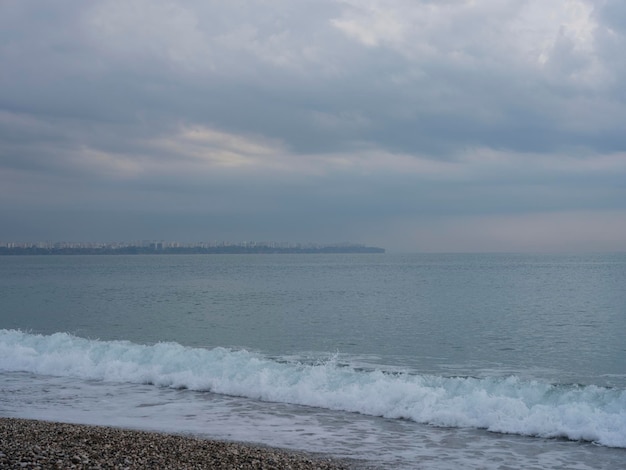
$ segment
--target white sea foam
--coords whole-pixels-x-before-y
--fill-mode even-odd
[[[626,447],[626,390],[592,386],[558,385],[535,381],[523,381],[515,377],[497,378],[446,377],[357,370],[350,367],[340,367],[333,359],[316,365],[297,362],[278,362],[257,354],[220,348],[210,349],[190,348],[174,343],[140,345],[122,341],[102,341],[85,339],[63,333],[46,336],[30,334],[15,330],[0,330],[0,371],[24,371],[40,374],[119,382],[141,383],[219,393],[268,401],[298,404],[392,418],[401,418],[440,426],[482,428],[497,432],[546,437],[564,437],[575,440],[591,441],[609,447]]]

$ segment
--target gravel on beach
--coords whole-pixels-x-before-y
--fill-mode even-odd
[[[0,469],[36,468],[47,469],[144,469],[148,468],[163,469],[278,469],[309,470],[313,469],[334,470],[355,468],[340,461],[300,453],[243,444],[208,440],[192,437],[112,428],[10,418],[0,418]]]

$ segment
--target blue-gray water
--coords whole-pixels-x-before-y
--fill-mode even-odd
[[[339,457],[364,458],[377,466],[419,468],[420,460],[429,468],[614,468],[626,460],[626,254],[578,255],[384,255],[33,256],[0,258],[0,387],[0,415],[34,417],[186,432],[331,453]]]

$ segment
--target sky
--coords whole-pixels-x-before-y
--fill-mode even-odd
[[[551,252],[626,251],[626,2],[619,0],[132,0],[0,0],[0,241],[129,241],[133,240],[351,242],[384,247],[391,252]]]

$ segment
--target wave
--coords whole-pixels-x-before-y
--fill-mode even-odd
[[[0,371],[21,371],[47,375],[74,377],[124,383],[138,383],[211,392],[266,401],[289,403],[405,420],[446,427],[473,427],[501,433],[590,441],[604,446],[626,448],[626,390],[591,386],[553,384],[536,381],[524,381],[514,376],[499,378],[447,377],[401,373],[386,373],[381,370],[365,370],[341,366],[334,359],[314,364],[278,361],[243,350],[189,348],[175,343],[142,345],[124,341],[105,341],[84,339],[65,333],[58,333],[47,336],[31,334],[16,330],[0,330]]]

